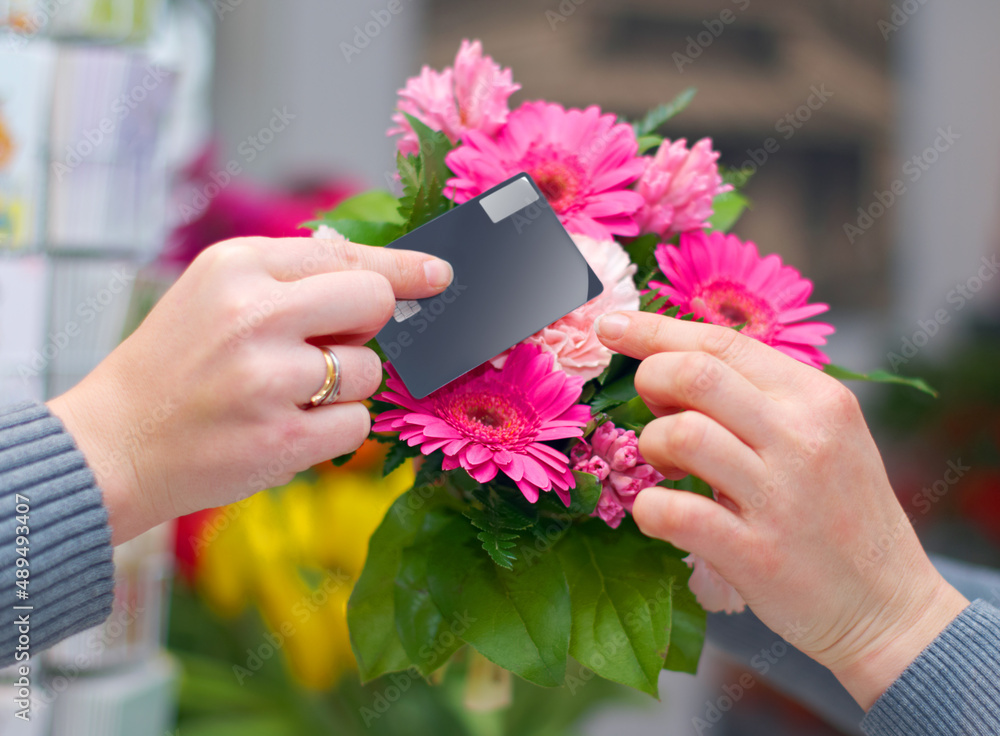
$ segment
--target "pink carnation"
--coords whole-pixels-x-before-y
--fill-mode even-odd
[[[592,325],[600,315],[615,311],[633,311],[639,308],[640,296],[632,278],[637,269],[623,248],[613,240],[599,241],[578,234],[571,237],[602,282],[605,291],[599,296],[523,341],[538,346],[555,356],[555,366],[569,374],[589,380],[599,376],[611,361],[612,353],[597,337]],[[491,360],[495,367],[502,367],[510,350]]]
[[[684,139],[661,145],[654,157],[647,157],[645,171],[640,178],[636,190],[646,200],[636,217],[641,232],[652,232],[668,238],[669,234],[706,228],[713,213],[713,201],[716,195],[731,190],[731,186],[723,184],[717,165],[719,153],[711,149],[711,139],[701,139],[689,150]]]
[[[449,471],[462,466],[478,483],[490,482],[500,471],[511,478],[529,501],[536,502],[540,491],[554,490],[568,507],[574,479],[568,468],[569,458],[544,442],[581,436],[590,416],[589,406],[577,403],[584,381],[552,368],[553,357],[534,346],[521,344],[514,349],[503,368],[498,370],[488,363],[461,377],[423,399],[414,399],[400,380],[394,368],[388,364],[387,390],[374,398],[401,407],[379,414],[372,428],[378,432],[397,431],[410,446],[419,446],[425,456],[440,449],[444,455],[442,468]]]
[[[633,216],[643,202],[643,197],[628,188],[644,170],[643,160],[637,157],[638,144],[631,125],[617,123],[614,115],[604,114],[594,105],[584,110],[566,109],[555,103],[529,102],[511,113],[506,124],[493,139],[480,131],[470,130],[462,144],[447,155],[446,163],[454,174],[445,190],[457,203],[463,203],[522,171],[530,173],[567,230],[602,240],[610,239],[615,234],[630,236],[640,233]]]
[[[634,431],[626,431],[616,427],[610,422],[605,422],[594,431],[590,443],[582,439],[572,450],[573,470],[595,474],[602,482],[602,496],[593,515],[598,516],[613,528],[617,528],[624,517],[626,511],[631,512],[635,497],[642,490],[660,483],[664,478],[652,466],[646,463],[638,449],[638,441]]]
[[[660,244],[656,249],[656,259],[667,282],[650,281],[649,287],[668,298],[670,304],[679,306],[681,314],[692,312],[709,322],[733,327],[743,325],[743,334],[753,337],[809,365],[820,368],[830,359],[815,346],[826,344],[826,336],[834,332],[834,327],[828,323],[803,321],[828,310],[827,304],[808,303],[813,284],[792,267],[784,266],[778,255],[760,256],[754,243],[740,241],[736,236],[713,232],[691,231],[681,235],[679,246]]]
[[[396,126],[388,131],[389,135],[403,134],[398,143],[398,150],[407,155],[419,153],[418,138],[403,113],[408,113],[434,130],[443,132],[453,143],[463,139],[468,130],[477,130],[492,138],[504,124],[509,114],[508,97],[521,87],[512,81],[511,69],[503,69],[488,56],[483,56],[481,42],[463,40],[453,68],[449,66],[439,73],[424,65],[419,76],[411,78],[399,93],[398,111],[391,117]]]
[[[702,607],[706,610],[712,612],[740,613],[745,609],[746,603],[742,597],[715,569],[710,563],[694,555],[690,555],[684,560],[693,570],[688,582],[689,587]]]

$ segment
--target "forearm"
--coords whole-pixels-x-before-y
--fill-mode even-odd
[[[101,623],[110,613],[114,586],[114,572],[107,513],[90,469],[61,424],[43,405],[28,403],[0,409],[0,667],[20,660],[72,634]]]

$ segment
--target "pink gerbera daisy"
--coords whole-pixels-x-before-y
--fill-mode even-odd
[[[670,304],[679,306],[682,314],[691,312],[708,322],[729,326],[745,325],[742,332],[818,369],[830,361],[816,346],[826,344],[826,336],[834,332],[834,326],[824,323],[803,321],[828,310],[828,304],[807,304],[813,284],[792,267],[784,266],[777,255],[760,256],[754,243],[717,232],[692,231],[681,235],[679,246],[660,244],[656,250],[656,259],[668,282],[650,281],[650,287],[669,299]]]
[[[643,203],[643,197],[627,188],[644,171],[644,161],[636,156],[638,145],[631,125],[617,123],[614,115],[603,115],[597,106],[568,110],[555,103],[530,102],[513,111],[495,139],[476,131],[469,131],[461,146],[449,153],[446,162],[455,176],[444,190],[459,203],[467,201],[523,170],[532,176],[568,231],[607,241],[614,233],[630,237],[640,232],[633,216]]]
[[[448,66],[440,73],[424,65],[419,76],[411,78],[399,93],[398,111],[391,117],[397,125],[388,131],[389,135],[403,134],[398,143],[398,150],[407,155],[419,153],[418,138],[403,113],[408,113],[434,130],[441,131],[453,142],[461,140],[468,130],[478,130],[489,136],[494,136],[506,121],[509,113],[508,98],[521,87],[512,81],[512,73],[509,68],[503,69],[488,56],[483,55],[480,41],[463,40],[453,68]]]
[[[530,503],[537,501],[540,491],[554,490],[568,507],[570,500],[569,489],[575,485],[567,457],[543,442],[581,436],[591,414],[587,405],[577,404],[584,381],[553,369],[553,357],[536,346],[521,344],[512,351],[502,370],[487,363],[420,400],[413,399],[390,364],[387,391],[374,398],[402,407],[379,414],[373,427],[375,431],[397,431],[410,446],[420,445],[421,452],[426,455],[438,450],[444,452],[443,469],[463,468],[478,482],[487,483],[501,471],[512,479]]]

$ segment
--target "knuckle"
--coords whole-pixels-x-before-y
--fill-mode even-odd
[[[683,396],[690,400],[696,399],[708,392],[718,384],[722,375],[722,365],[720,360],[706,353],[690,353],[682,356],[675,375],[675,379]]]
[[[214,271],[218,270],[228,272],[245,270],[260,263],[257,251],[246,239],[232,239],[211,245],[196,257],[195,261],[202,268]]]
[[[365,259],[363,255],[362,246],[357,245],[348,241],[332,241],[331,246],[334,259],[346,270],[362,270],[365,266]]]
[[[839,427],[854,422],[861,414],[860,405],[855,394],[840,382],[832,381],[819,397],[819,405],[826,418],[835,426]]]
[[[670,417],[665,430],[665,446],[671,456],[683,458],[692,456],[697,452],[704,442],[707,430],[705,423],[699,415],[693,412],[687,411]]]
[[[732,362],[740,357],[745,349],[745,338],[734,329],[718,326],[711,326],[706,329],[702,338],[702,345],[705,351],[727,362]]]

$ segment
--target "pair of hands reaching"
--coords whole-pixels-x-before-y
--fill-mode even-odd
[[[608,348],[643,360],[635,387],[658,417],[640,436],[643,456],[669,478],[695,473],[717,489],[719,501],[658,487],[641,492],[633,514],[641,529],[707,559],[733,585],[766,624],[833,671],[866,709],[968,603],[933,570],[896,499],[854,396],[837,381],[733,330],[640,313],[618,313],[600,318],[597,332]],[[449,264],[424,254],[315,239],[248,238],[217,244],[199,256],[140,326],[84,382],[48,404],[72,434],[94,471],[108,507],[115,544],[181,514],[230,503],[263,489],[285,483],[298,471],[357,448],[369,433],[370,417],[362,401],[376,391],[382,375],[377,355],[363,346],[391,317],[396,299],[420,299],[443,291],[453,278]],[[302,409],[323,382],[326,360],[316,345],[331,345],[343,368],[343,385],[337,404]]]

